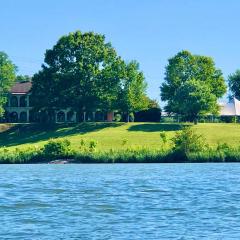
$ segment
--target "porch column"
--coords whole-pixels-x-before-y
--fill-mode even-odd
[[[16,95],[17,99],[18,102],[17,107],[20,107],[20,96],[18,95]]]
[[[94,122],[95,120],[95,118],[96,112],[92,112],[93,120]]]
[[[29,106],[29,95],[27,95],[26,99],[27,105],[28,108]]]
[[[83,122],[87,121],[86,120],[86,112],[83,112]]]
[[[77,120],[77,114],[78,113],[74,112],[73,117],[73,122],[75,122],[76,124]]]
[[[26,111],[27,115],[27,122],[29,122],[29,110]]]

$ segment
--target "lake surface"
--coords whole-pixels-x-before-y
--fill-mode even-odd
[[[115,239],[124,239],[128,240],[139,239],[240,239],[240,164],[215,164],[142,164],[84,165],[0,165],[0,239]]]

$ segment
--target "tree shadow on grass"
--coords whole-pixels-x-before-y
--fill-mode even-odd
[[[14,125],[6,130],[7,131],[0,132],[0,147],[7,146],[5,147],[16,146],[21,144],[30,143],[36,143],[40,141],[48,140],[51,138],[67,137],[77,135],[83,135],[87,133],[99,131],[105,128],[119,127],[124,123],[108,123],[88,122],[90,123],[70,124],[20,124]]]
[[[148,124],[146,123],[142,123],[144,124],[139,124],[131,126],[128,129],[128,131],[133,131],[150,132],[168,131],[177,131],[182,129],[184,125],[185,126],[185,127],[190,125],[185,125],[175,123],[171,124],[157,123]]]

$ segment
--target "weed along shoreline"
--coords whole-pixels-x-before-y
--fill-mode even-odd
[[[238,135],[240,132],[240,126],[237,124],[197,124],[199,125],[169,123],[170,124],[158,123],[84,123],[80,124],[57,124],[46,126],[35,124],[0,124],[0,164],[22,164],[47,163],[51,164],[94,163],[190,163],[221,162],[240,162],[240,147],[238,144]]]

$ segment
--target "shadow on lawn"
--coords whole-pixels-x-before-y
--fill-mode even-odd
[[[44,124],[46,125],[40,124],[20,124],[14,125],[10,128],[5,131],[0,132],[0,147],[4,146],[8,147],[27,143],[36,143],[39,141],[49,140],[50,138],[67,137],[79,134],[82,135],[87,133],[99,131],[105,128],[114,127],[118,127],[122,125],[122,123],[96,123],[90,122],[92,123],[69,124]]]
[[[128,129],[128,131],[134,131],[151,132],[168,131],[174,131],[181,130],[183,128],[183,125],[181,124],[170,124],[158,123],[154,123],[150,124],[144,123],[145,124],[141,124],[130,126]],[[184,125],[184,126],[188,126],[189,125]]]

